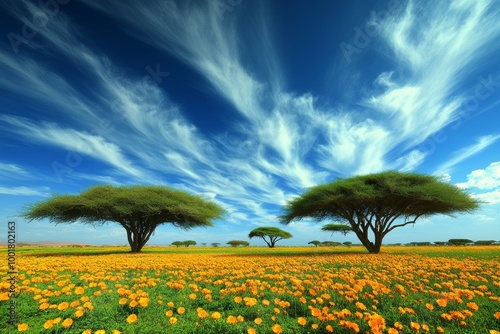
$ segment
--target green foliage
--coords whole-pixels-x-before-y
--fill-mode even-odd
[[[171,244],[177,247],[182,246],[184,246],[184,242],[182,241],[175,241]]]
[[[456,213],[472,212],[479,207],[480,202],[473,198],[458,187],[444,182],[433,176],[418,174],[389,171],[380,173],[341,179],[329,184],[319,185],[311,188],[300,196],[288,202],[284,209],[284,214],[280,218],[282,224],[287,224],[294,220],[309,218],[319,221],[329,219],[343,223],[348,223],[358,238],[370,253],[379,253],[384,236],[394,229],[415,223],[418,218],[441,214],[452,215]],[[374,243],[369,238],[370,233],[374,235]],[[398,218],[402,218],[403,222],[396,222]]]
[[[352,232],[352,228],[348,225],[344,224],[327,224],[322,227],[322,231],[328,231],[333,233],[335,232],[339,232],[344,235],[347,235],[347,233]]]
[[[163,186],[145,186],[141,185],[123,186],[100,185],[91,187],[78,195],[53,195],[49,199],[28,205],[21,214],[25,218],[32,220],[48,219],[56,224],[63,223],[82,223],[96,226],[111,222],[119,223],[126,231],[129,243],[133,252],[139,252],[159,225],[167,223],[185,229],[201,226],[212,226],[212,220],[221,217],[225,211],[215,203],[200,196],[192,195],[182,191]]]
[[[496,241],[494,240],[479,240],[473,243],[476,245],[492,245],[496,243]]]
[[[473,243],[473,241],[468,239],[452,239],[448,240],[448,243],[452,245],[459,246]]]
[[[196,241],[192,240],[185,240],[187,241],[183,241],[183,245],[187,247],[196,245],[197,243]]]
[[[311,241],[307,244],[311,244],[317,247],[318,246],[322,243],[321,242],[317,240],[312,240],[314,241]]]
[[[244,247],[249,246],[249,242],[241,240],[232,240],[226,243],[230,245],[233,247],[242,246]]]
[[[274,247],[277,241],[284,239],[288,239],[294,237],[290,233],[280,229],[276,227],[260,227],[253,230],[249,233],[249,238],[258,237],[262,238],[270,248]]]
[[[342,244],[348,247],[351,247],[352,246],[352,242],[348,241],[344,242]]]
[[[321,245],[324,246],[340,246],[341,244],[340,242],[330,241],[325,241],[321,242]]]
[[[219,247],[220,245],[220,243],[216,242],[210,244],[214,247]]]

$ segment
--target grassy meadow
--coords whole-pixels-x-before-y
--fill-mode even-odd
[[[500,246],[383,247],[381,254],[371,255],[359,247],[277,247],[273,249],[257,247],[236,248],[220,247],[146,247],[141,254],[130,254],[127,247],[17,247],[16,266],[18,271],[17,296],[9,299],[9,289],[7,259],[0,267],[0,317],[2,333],[180,333],[418,333],[500,333]],[[16,300],[17,325],[8,325],[10,299]]]

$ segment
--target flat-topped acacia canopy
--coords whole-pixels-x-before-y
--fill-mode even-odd
[[[294,220],[310,218],[320,221],[327,219],[347,223],[362,243],[370,253],[379,253],[385,235],[396,228],[415,223],[418,218],[439,214],[451,215],[460,212],[472,212],[478,208],[480,203],[460,188],[440,180],[434,176],[390,171],[381,173],[339,179],[331,183],[313,187],[301,195],[288,202],[284,209],[284,215],[280,216],[282,224],[287,224]],[[374,235],[374,242],[370,241],[370,234]],[[397,218],[403,218],[403,222],[397,222]]]
[[[202,197],[164,186],[155,186],[139,185],[125,186],[97,185],[89,188],[78,195],[61,194],[51,196],[49,199],[31,204],[23,211],[22,215],[29,220],[48,219],[56,224],[77,222],[96,226],[111,222],[115,222],[121,225],[127,232],[127,238],[133,252],[140,252],[158,226],[167,223],[185,229],[201,226],[213,226],[212,220],[219,218],[224,214],[225,210],[213,202]]]

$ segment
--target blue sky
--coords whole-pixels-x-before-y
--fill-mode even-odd
[[[399,228],[387,235],[383,242],[441,241],[456,237],[477,240],[500,240],[500,3],[493,0],[467,1],[264,1],[234,0],[200,1],[44,0],[1,2],[0,23],[0,220],[17,222],[18,241],[76,241],[94,244],[126,244],[125,230],[113,223],[97,229],[83,225],[53,225],[46,221],[27,222],[16,215],[25,204],[45,199],[52,193],[77,193],[94,184],[157,184],[171,186],[215,200],[229,212],[223,221],[216,221],[213,228],[182,231],[167,225],[158,228],[149,244],[169,244],[174,241],[190,239],[208,243],[247,238],[248,232],[258,226],[279,226],[295,235],[281,245],[303,245],[314,239],[357,242],[354,236],[333,235],[319,231],[322,224],[304,220],[284,227],[276,221],[282,205],[308,187],[344,177],[387,170],[409,171],[436,175],[465,189],[486,203],[476,213],[454,217],[438,216],[419,221],[414,227]]]

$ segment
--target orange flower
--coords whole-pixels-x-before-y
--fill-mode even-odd
[[[212,319],[216,321],[217,320],[221,318],[221,313],[219,312],[213,312],[211,316]]]
[[[177,309],[177,313],[181,315],[185,313],[185,309],[184,307],[180,307]]]
[[[478,306],[475,302],[469,302],[471,303],[467,303],[467,307],[472,310],[475,311],[477,311],[479,307]]]
[[[327,325],[325,329],[326,329],[327,332],[332,333],[334,332],[332,331],[334,331],[332,326],[331,325]]]
[[[168,317],[172,317],[173,315],[173,311],[171,310],[169,310],[164,314]]]
[[[191,300],[195,300],[197,297],[195,293],[190,293],[192,294],[189,294],[188,298]]]
[[[39,309],[43,311],[47,309],[48,307],[49,309],[50,304],[46,303],[42,303],[39,307]]]
[[[258,317],[259,318],[255,318],[254,323],[258,325],[260,325],[262,323],[262,319]]]
[[[177,322],[177,318],[173,317],[172,316],[169,320],[169,322],[172,326],[173,325]]]
[[[388,333],[389,334],[399,334],[399,331],[397,329],[393,328],[389,328]]]
[[[257,333],[256,329],[252,328],[248,328],[247,330],[247,334],[255,334]]]
[[[318,324],[312,324],[311,327],[314,331],[315,330],[319,327]]]
[[[22,332],[26,331],[29,327],[30,326],[26,323],[21,323],[23,324],[19,324],[18,327],[17,325],[18,331]]]
[[[307,321],[304,317],[299,317],[297,321],[298,321],[298,324],[302,326],[306,325]]]
[[[79,318],[83,316],[84,314],[83,310],[80,309],[80,310],[75,311],[74,316],[75,314],[75,317]]]
[[[126,322],[127,320],[127,323],[131,324],[136,322],[137,320],[137,316],[136,314],[132,314],[128,316]]]
[[[446,299],[440,298],[442,299],[438,299],[437,302],[437,304],[442,307],[446,307],[448,303]]]
[[[282,333],[282,327],[278,324],[274,324],[272,327],[272,329],[273,333],[278,334]]]
[[[59,311],[63,311],[67,309],[69,307],[69,303],[67,302],[63,302],[59,304],[57,308],[58,308]]]
[[[43,328],[47,330],[49,329],[54,325],[53,320],[49,319],[51,320],[47,320],[44,324],[43,327],[45,327]]]
[[[498,320],[500,320],[500,312],[495,312],[494,315],[494,317]]]
[[[437,332],[440,333],[444,333],[444,329],[440,326],[439,325],[436,329]]]
[[[234,324],[238,322],[237,318],[231,315],[227,318],[226,322],[230,324]]]
[[[71,327],[71,326],[73,323],[73,319],[69,318],[68,318],[64,320],[61,325],[63,328],[67,328]]]
[[[77,287],[74,291],[76,295],[81,295],[84,293],[85,289],[82,287]]]
[[[434,306],[432,304],[428,303],[426,303],[426,308],[432,311],[434,308]]]
[[[200,308],[198,308],[197,311],[198,317],[201,319],[207,318],[209,315],[204,309]]]
[[[414,322],[410,322],[410,327],[413,331],[417,332],[419,331],[421,327],[418,323]]]
[[[237,303],[241,303],[242,299],[242,297],[238,296],[237,295],[234,299],[235,302]]]

